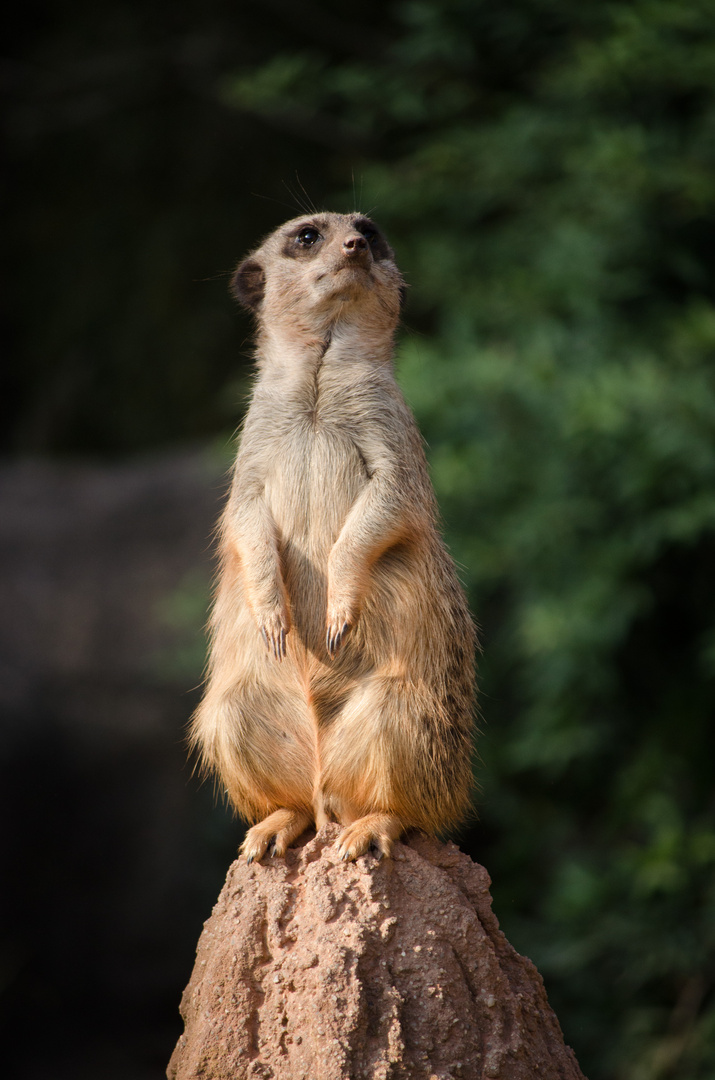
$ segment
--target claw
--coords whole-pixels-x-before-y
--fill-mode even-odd
[[[247,856],[247,865],[249,865],[253,862],[254,858],[255,857],[251,854]]]
[[[287,655],[286,640],[286,629],[283,625],[278,629],[267,630],[263,625],[260,629],[260,633],[268,651],[276,660],[280,661]]]
[[[339,630],[333,632],[332,627],[328,628],[326,639],[326,645],[328,653],[333,658],[336,654],[341,646],[342,642],[350,627],[348,622],[345,622]]]
[[[269,852],[269,857],[275,857],[277,852],[277,847],[275,843],[270,847]]]

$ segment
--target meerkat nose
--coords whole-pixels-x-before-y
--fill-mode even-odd
[[[363,253],[368,250],[368,241],[360,234],[356,233],[345,238],[343,242],[343,249],[347,255],[358,255]]]

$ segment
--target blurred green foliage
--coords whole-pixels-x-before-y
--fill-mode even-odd
[[[290,180],[296,168],[311,194],[338,209],[359,202],[386,226],[412,289],[399,365],[402,383],[425,433],[446,529],[483,629],[480,823],[463,840],[492,873],[496,910],[510,939],[540,968],[566,1035],[590,1080],[705,1080],[715,1075],[715,738],[715,93],[715,4],[710,0],[584,0],[409,0],[364,7],[362,30],[324,4],[297,5],[289,34],[287,6],[273,2],[270,27],[255,16],[236,56],[217,45],[199,71],[228,139],[250,131],[252,184],[257,160]],[[57,287],[85,307],[70,315],[77,348],[109,349],[117,371],[146,364],[147,335],[165,373],[173,349],[180,361],[165,399],[156,387],[141,400],[147,424],[130,439],[123,413],[100,449],[134,447],[166,437],[207,432],[225,422],[227,306],[188,290],[185,251],[208,233],[233,228],[231,258],[250,245],[265,225],[249,234],[246,184],[230,216],[221,136],[202,133],[197,152],[186,153],[186,191],[165,179],[166,215],[149,199],[138,224],[127,211],[147,188],[119,200],[114,228],[132,234],[142,260],[120,244],[125,324],[119,343],[106,341],[107,309],[82,291],[94,258],[82,258],[83,276]],[[48,364],[70,326],[36,325],[32,363]],[[217,5],[206,13],[204,40],[219,40]],[[106,249],[117,238],[88,228],[83,243]],[[195,204],[186,233],[176,226],[190,192]],[[62,274],[56,257],[43,286]],[[178,288],[183,314],[166,297]],[[64,434],[49,449],[73,447]]]

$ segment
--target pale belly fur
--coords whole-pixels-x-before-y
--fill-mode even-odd
[[[352,507],[368,480],[359,452],[351,441],[335,431],[316,429],[308,442],[303,432],[281,446],[280,463],[266,478],[265,496],[277,528],[282,571],[291,606],[292,631],[310,652],[322,651],[326,630],[328,557]]]

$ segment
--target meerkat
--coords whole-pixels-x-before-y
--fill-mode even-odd
[[[238,814],[252,825],[241,848],[249,862],[284,852],[308,827],[332,820],[343,826],[338,842],[340,857],[353,860],[372,847],[389,857],[394,840],[411,827],[433,835],[461,822],[471,805],[475,630],[462,589],[437,527],[436,503],[417,426],[393,374],[393,342],[405,286],[386,239],[374,221],[360,214],[319,213],[284,223],[238,266],[231,284],[234,295],[257,319],[257,379],[241,435],[229,497],[219,526],[220,567],[211,623],[211,644],[205,695],[191,723],[191,738],[205,769],[216,776]]]

